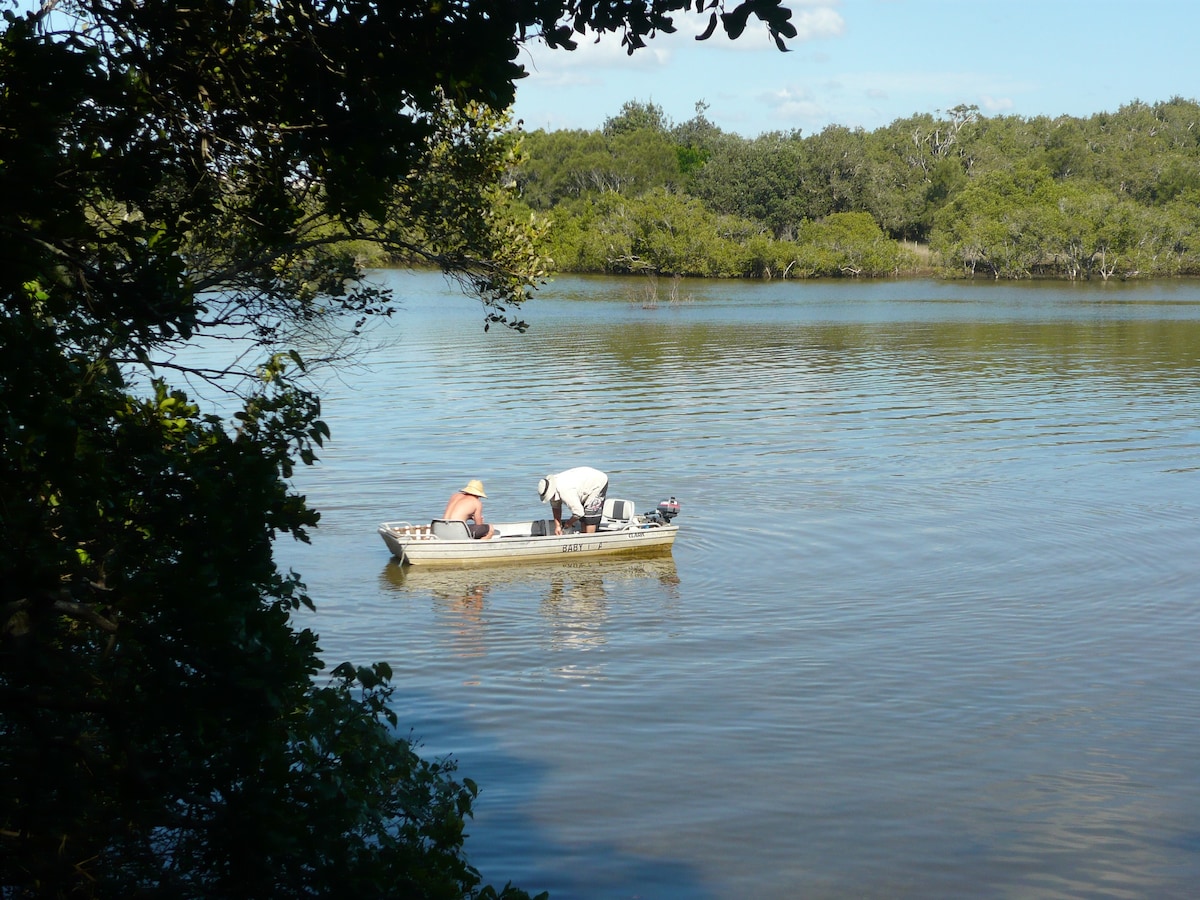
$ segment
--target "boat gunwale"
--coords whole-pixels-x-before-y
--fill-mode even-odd
[[[534,523],[547,520],[531,520],[527,522],[493,523],[500,532],[500,537],[486,540],[445,538],[433,535],[429,526],[400,521],[380,523],[378,531],[391,552],[403,562],[416,565],[451,565],[475,562],[528,561],[560,558],[564,553],[578,553],[584,556],[669,552],[679,529],[679,525],[647,521],[641,517],[636,518],[624,526],[590,533],[568,532],[561,534],[536,535],[531,533]],[[506,526],[514,533],[504,534]]]

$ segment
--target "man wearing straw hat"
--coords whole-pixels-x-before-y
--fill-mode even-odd
[[[487,499],[482,482],[477,479],[472,479],[459,491],[452,495],[441,518],[447,520],[459,520],[465,522],[474,539],[491,539],[494,535],[494,528],[484,522],[482,499]]]

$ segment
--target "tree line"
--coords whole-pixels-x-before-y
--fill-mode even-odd
[[[984,116],[976,106],[961,105],[947,111],[914,115],[873,131],[833,125],[811,135],[776,130],[751,139],[724,131],[709,120],[702,102],[687,121],[675,123],[654,103],[628,102],[598,130],[531,131],[520,135],[524,153],[512,176],[520,204],[550,221],[548,253],[558,271],[725,277],[880,276],[920,272],[1012,279],[1046,277],[1075,279],[1157,277],[1200,274],[1200,103],[1178,97],[1152,104],[1139,101],[1087,117]]]

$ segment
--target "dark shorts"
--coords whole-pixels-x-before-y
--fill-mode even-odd
[[[468,528],[470,531],[473,539],[482,539],[487,535],[491,527],[489,524],[482,524],[466,523]]]
[[[598,526],[602,518],[603,508],[606,497],[608,486],[607,481],[599,492],[584,505],[584,515],[581,520],[583,527],[594,526]]]

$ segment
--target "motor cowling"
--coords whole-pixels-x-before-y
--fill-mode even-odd
[[[680,505],[674,496],[668,499],[660,501],[656,508],[656,510],[661,517],[668,522],[680,513]]]

